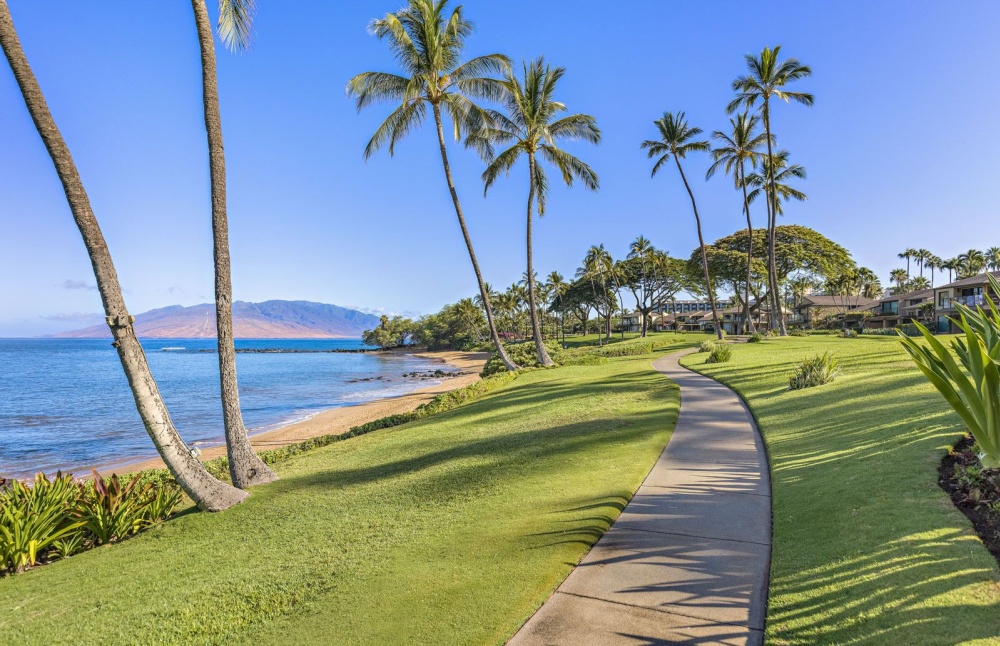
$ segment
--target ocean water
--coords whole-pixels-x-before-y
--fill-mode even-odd
[[[140,420],[118,358],[109,340],[0,339],[0,477],[23,477],[40,470],[50,473],[58,470],[79,472],[82,467],[155,457],[156,452]],[[325,350],[364,348],[360,340],[237,340],[236,348],[277,349],[285,352],[236,354],[241,402],[245,423],[251,433],[268,430],[308,417],[323,410],[402,394],[441,381],[401,376],[406,373],[443,369],[441,362],[401,354],[331,353]],[[142,342],[152,371],[173,420],[186,442],[201,446],[221,443],[223,434],[215,340],[147,340]]]

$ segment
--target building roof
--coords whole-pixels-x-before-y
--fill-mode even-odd
[[[816,307],[834,307],[846,309],[851,309],[851,305],[857,308],[865,308],[875,303],[877,301],[863,297],[850,296],[850,297],[826,295],[803,295],[801,303],[795,308],[798,309],[805,306]]]
[[[934,290],[932,287],[927,289],[917,290],[901,294],[888,296],[873,302],[873,306],[878,305],[882,303],[896,301],[922,300],[931,299],[933,298]]]
[[[990,274],[1000,280],[1000,271],[993,271],[991,272],[985,273],[970,277],[961,279],[935,288],[936,289],[971,286],[987,284],[988,280],[986,275]]]

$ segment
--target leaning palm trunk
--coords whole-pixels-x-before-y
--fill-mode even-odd
[[[226,197],[226,170],[218,92],[213,34],[204,0],[192,0],[201,53],[204,109],[209,152],[211,190],[217,339],[223,415],[229,470],[233,484],[242,489],[276,480],[277,476],[257,455],[249,440],[242,416],[239,399],[232,318],[232,293]]]
[[[489,296],[475,254],[471,238],[467,229],[458,196],[454,184],[447,155],[440,108],[439,104],[435,103],[433,109],[441,156],[447,182],[458,220],[476,276],[487,319],[491,339],[498,355],[506,369],[510,371],[516,370],[520,367],[511,360],[505,350],[497,332]]]
[[[544,345],[538,318],[535,294],[535,285],[533,269],[532,230],[535,193],[535,180],[536,174],[534,153],[529,153],[528,157],[529,165],[529,195],[527,209],[527,228],[526,239],[527,261],[527,272],[529,303],[531,318],[532,332],[535,345],[537,358],[540,364],[544,366],[550,366],[555,365]]]
[[[133,319],[127,311],[118,279],[107,245],[94,214],[77,169],[64,140],[55,123],[40,88],[25,56],[15,30],[6,0],[0,0],[0,43],[16,79],[29,112],[53,162],[90,258],[109,327],[140,416],[159,454],[185,493],[202,509],[208,511],[221,511],[245,499],[247,494],[212,477],[183,441],[173,424],[150,371],[142,347],[134,334]]]
[[[744,209],[747,220],[748,230],[747,273],[744,298],[744,315],[745,325],[749,333],[755,333],[756,329],[752,320],[749,300],[750,294],[750,284],[752,276],[752,264],[753,234],[752,221],[749,209],[749,202],[746,187],[745,167],[741,161],[739,170],[744,201]]]
[[[704,275],[708,296],[710,303],[716,335],[720,341],[723,337],[718,315],[713,288],[711,282],[707,259],[707,254],[703,236],[701,224],[694,197],[678,159],[675,154],[674,159],[690,198],[695,216],[701,254]]]

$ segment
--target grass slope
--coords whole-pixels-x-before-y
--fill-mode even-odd
[[[95,550],[22,575],[0,579],[0,644],[73,643],[98,639],[105,643],[296,643],[380,644],[391,643],[502,643],[534,611],[617,516],[665,446],[677,417],[678,389],[649,367],[651,357],[613,359],[603,364],[531,372],[478,401],[433,418],[351,439],[297,457],[279,467],[281,481],[256,489],[249,501],[222,514],[189,513],[124,543]]]
[[[997,564],[975,536],[970,524],[936,485],[937,468],[944,451],[960,437],[963,427],[892,338],[792,338],[736,346],[730,363],[705,364],[705,353],[684,358],[683,364],[730,385],[744,397],[756,417],[768,447],[772,469],[774,530],[767,638],[772,644],[911,644],[1000,643],[1000,595]],[[796,391],[787,391],[787,375],[802,358],[831,349],[841,361],[842,373],[833,384]]]

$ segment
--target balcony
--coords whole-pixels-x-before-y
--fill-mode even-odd
[[[955,309],[956,305],[959,304],[970,308],[974,308],[986,305],[985,295],[980,294],[979,295],[959,296],[952,298],[943,298],[939,300],[938,309]]]

